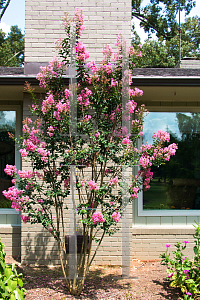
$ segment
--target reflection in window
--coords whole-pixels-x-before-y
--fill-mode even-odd
[[[2,190],[6,190],[12,185],[11,181],[11,177],[5,174],[4,170],[7,164],[15,165],[15,145],[13,140],[9,137],[8,132],[15,134],[16,124],[16,112],[14,111],[0,111],[0,208],[10,208],[11,206],[11,202],[5,198],[2,194]]]
[[[143,192],[143,206],[144,210],[159,209],[200,209],[200,113],[174,113],[150,112],[148,116],[146,117],[144,127],[144,136],[143,143],[152,143],[152,134],[160,129],[169,132],[171,137],[170,143],[178,143],[178,149],[175,156],[172,156],[169,162],[164,165],[159,167],[152,167],[154,177],[149,190]]]

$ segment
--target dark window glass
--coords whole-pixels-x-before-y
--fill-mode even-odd
[[[150,112],[146,119],[144,126],[144,134],[143,143],[152,143],[152,135],[160,129],[169,132],[171,137],[170,143],[178,143],[178,149],[175,156],[172,156],[169,162],[164,165],[159,167],[152,167],[152,171],[154,172],[154,177],[149,190],[143,192],[143,207],[145,210],[158,209],[200,209],[200,113],[174,113]]]
[[[2,190],[6,190],[12,185],[11,181],[11,177],[5,174],[4,170],[6,166],[6,164],[13,165],[15,164],[15,145],[13,140],[9,137],[8,132],[15,134],[16,122],[16,112],[14,111],[0,111],[0,208],[10,208],[11,206],[11,202],[5,198],[2,194]]]

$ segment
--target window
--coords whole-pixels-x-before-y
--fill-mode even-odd
[[[9,188],[10,185],[12,187],[11,178],[5,174],[4,169],[7,164],[14,164],[17,166],[17,170],[21,168],[21,161],[20,154],[16,149],[14,141],[8,136],[8,131],[18,137],[21,133],[21,105],[13,105],[11,106],[0,106],[0,215],[4,215],[4,218],[11,220],[11,219],[6,217],[9,215],[15,215],[20,213],[11,208],[11,203],[2,195],[2,191]],[[1,217],[3,223],[2,217]],[[7,220],[6,223],[7,225]]]
[[[5,174],[4,170],[6,166],[6,164],[13,165],[15,164],[15,144],[13,140],[9,137],[9,133],[15,135],[16,127],[16,111],[0,111],[0,208],[11,208],[11,201],[7,200],[3,195],[1,191],[6,190],[12,185],[11,181],[11,177]]]
[[[172,215],[200,215],[200,188],[200,113],[182,112],[150,112],[145,120],[144,126],[143,143],[152,143],[152,135],[160,129],[169,132],[171,137],[170,143],[178,143],[178,149],[175,156],[172,156],[169,162],[164,165],[159,167],[151,167],[154,174],[153,180],[151,183],[151,188],[147,191],[140,193],[139,200],[139,215],[158,215],[163,216]]]

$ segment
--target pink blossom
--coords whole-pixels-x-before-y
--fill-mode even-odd
[[[24,124],[23,127],[22,131],[23,129],[23,133],[29,133],[30,129],[27,124]]]
[[[146,168],[152,165],[151,161],[150,160],[148,155],[142,155],[139,161],[139,164],[144,168]]]
[[[52,220],[55,220],[56,218],[56,216],[52,216]]]
[[[97,131],[94,135],[96,139],[97,139],[100,135],[99,131]]]
[[[108,65],[103,65],[104,71],[108,74],[112,73],[113,69],[112,71],[112,67],[111,63],[106,64]]]
[[[119,180],[117,176],[112,179],[110,179],[109,184],[110,185],[116,185],[117,187]]]
[[[87,183],[90,188],[88,189],[92,191],[92,190],[96,190],[95,191],[99,190],[99,188],[97,184],[98,183],[96,183],[92,180],[88,181]]]
[[[138,173],[138,175],[142,177],[143,181],[143,186],[145,191],[146,190],[150,188],[149,182],[150,184],[150,182],[153,178],[153,171],[152,173],[150,168],[146,168],[148,169],[139,170]]]
[[[170,248],[172,246],[170,244],[166,244],[166,248]]]
[[[79,41],[76,47],[77,59],[78,60],[82,62],[85,62],[88,57],[89,59],[89,53],[90,52],[86,51],[86,48],[84,44],[82,43],[84,42]]]
[[[81,182],[82,187],[84,187],[86,182],[86,180],[84,178]]]
[[[118,86],[118,81],[114,81],[113,77],[112,79],[111,77],[111,87],[116,86]]]
[[[14,165],[9,165],[7,164],[5,169],[4,170],[4,171],[7,175],[12,176],[16,174],[17,173],[17,169],[15,165],[13,166]]]
[[[101,212],[96,212],[92,215],[92,219],[94,224],[101,223],[105,222],[105,220]]]
[[[143,91],[135,87],[135,89],[129,89],[130,96],[131,98],[134,97],[138,97],[143,95]]]
[[[68,100],[72,95],[72,93],[69,89],[65,89],[64,94],[65,92],[65,96]]]
[[[111,57],[113,53],[113,51],[112,47],[108,44],[103,48],[102,52],[105,57]]]
[[[131,197],[132,198],[137,199],[135,198],[139,198],[138,197],[139,188],[138,187],[134,187],[130,189]]]
[[[29,139],[26,140],[25,139],[23,143],[26,148],[27,152],[28,151],[34,152],[37,148],[37,146]]]
[[[92,72],[95,73],[100,69],[96,66],[95,61],[92,61],[88,63],[87,66],[92,69]]]
[[[173,273],[170,273],[167,277],[167,278],[171,278],[173,275]]]
[[[28,216],[27,216],[21,214],[21,218],[24,223],[28,223],[26,222],[30,221],[30,217]]]
[[[38,203],[42,203],[41,204],[44,202],[43,199],[39,198],[41,199],[38,199]]]
[[[122,142],[123,145],[128,145],[132,143],[132,141],[127,137],[123,139]]]
[[[48,97],[45,98],[45,100],[43,100],[41,109],[43,113],[44,114],[48,112],[53,106],[55,102],[54,101],[53,95],[51,94],[49,94]]]
[[[16,185],[17,184],[16,179],[13,178],[11,181],[13,185]]]
[[[170,140],[170,134],[167,132],[161,131],[163,130],[158,130],[158,132],[153,135],[153,138],[158,139],[162,142],[166,142],[165,141],[169,142]]]
[[[117,222],[120,220],[121,216],[120,212],[116,213],[118,212],[114,212],[111,216],[112,219]]]
[[[47,130],[47,134],[51,137],[52,137],[54,133],[54,129],[52,125],[50,126],[49,126]]]
[[[28,171],[22,170],[24,171],[19,170],[18,173],[18,174],[20,178],[29,179],[35,176],[35,173],[31,170],[26,170]]]
[[[90,104],[89,99],[91,97],[92,93],[92,91],[87,88],[84,89],[80,92],[82,93],[77,95],[77,99],[80,105],[82,105],[86,107]]]
[[[126,109],[130,111],[130,113],[134,113],[135,109],[137,105],[137,103],[133,101],[129,101],[126,105]]]
[[[28,153],[25,149],[20,149],[19,151],[21,155],[21,157],[27,157]]]
[[[87,123],[91,118],[91,115],[85,115],[84,119]]]

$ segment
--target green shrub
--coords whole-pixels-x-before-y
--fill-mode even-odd
[[[160,255],[161,259],[161,264],[167,266],[167,274],[168,272],[167,280],[170,280],[170,287],[176,287],[180,288],[183,295],[183,299],[197,299],[200,295],[200,224],[194,222],[197,224],[192,226],[196,227],[195,228],[195,232],[193,236],[195,240],[195,245],[193,249],[194,251],[194,256],[192,260],[189,260],[188,257],[183,254],[183,250],[185,250],[188,243],[188,241],[184,241],[182,245],[179,241],[175,246],[177,251],[171,251],[174,256],[173,258],[170,258],[170,254],[168,254],[168,249],[170,248],[170,244],[166,244],[167,249],[166,252]]]
[[[5,259],[4,244],[1,243],[1,240],[0,242],[0,300],[4,299],[8,300],[21,300],[25,299],[25,290],[23,287],[23,282],[22,277],[24,276],[20,273],[18,275],[15,266],[15,264],[10,265],[6,265],[5,263]]]

